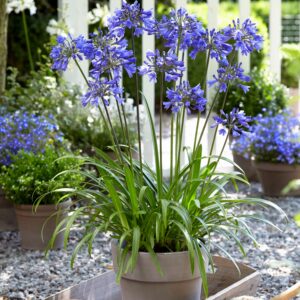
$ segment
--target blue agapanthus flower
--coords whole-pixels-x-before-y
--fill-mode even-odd
[[[268,161],[277,163],[300,164],[300,118],[292,116],[288,110],[286,110],[276,115],[271,112],[264,116],[260,115],[255,118],[255,123],[252,130],[252,151],[256,159],[260,161]]]
[[[234,137],[241,135],[245,129],[249,129],[249,122],[252,120],[251,117],[245,115],[244,111],[240,111],[236,108],[234,108],[230,113],[226,113],[222,110],[220,111],[220,115],[218,116],[214,116],[215,123],[211,127],[213,128],[220,125],[223,127],[219,130],[220,135],[224,135],[227,133],[227,129]]]
[[[108,19],[108,28],[112,33],[122,37],[124,36],[126,28],[133,30],[135,36],[139,36],[142,35],[144,30],[149,33],[153,33],[155,29],[155,23],[152,17],[152,11],[146,11],[141,8],[140,4],[136,0],[133,4],[129,4],[123,0],[121,9],[115,11],[113,16]]]
[[[177,56],[171,48],[168,52],[163,51],[161,54],[157,48],[155,52],[147,51],[146,56],[147,59],[141,67],[139,67],[139,75],[148,75],[151,82],[152,81],[157,82],[157,73],[162,73],[166,76],[164,79],[168,82],[175,81],[179,78],[183,76],[183,71],[185,71],[184,63],[181,61],[179,61]]]
[[[57,45],[53,47],[51,51],[50,56],[52,58],[53,62],[52,68],[55,70],[59,70],[64,71],[67,69],[70,59],[77,59],[82,60],[82,57],[78,51],[75,44],[70,35],[69,34],[69,39],[65,37],[59,36],[57,38]]]
[[[104,75],[117,80],[121,78],[122,71],[123,67],[131,78],[136,71],[136,59],[133,55],[133,51],[127,49],[128,45],[126,39],[113,35],[109,33],[105,34],[100,30],[97,31],[99,32],[91,34],[91,39],[86,39],[82,36],[80,36],[76,39],[74,41],[77,47],[78,51],[91,61],[92,65],[90,73],[91,76],[96,79]]]
[[[110,80],[106,78],[101,78],[97,80],[89,81],[89,87],[87,93],[85,93],[82,97],[82,105],[85,106],[89,103],[93,105],[99,105],[99,103],[103,103],[108,107],[110,96],[116,97],[114,98],[121,104],[123,104],[124,100],[123,96],[122,98],[123,92],[123,88],[119,86],[115,80]]]
[[[169,101],[162,102],[165,109],[171,109],[172,113],[177,113],[181,107],[186,107],[188,114],[193,110],[201,112],[205,109],[207,101],[204,97],[204,92],[199,85],[192,88],[191,87],[188,81],[184,81],[174,89],[167,89],[166,95]]]
[[[190,47],[192,50],[190,56],[194,59],[199,51],[205,51],[207,48],[207,33],[203,26],[201,22],[199,22],[195,16],[189,15],[185,9],[181,8],[177,10],[172,10],[168,16],[164,15],[158,23],[157,28],[157,35],[163,38],[165,42],[165,46],[174,50],[175,50],[178,46],[180,50],[186,50]]]
[[[249,86],[248,86],[243,83],[248,82],[251,80],[250,76],[244,74],[244,70],[242,69],[241,64],[232,65],[234,66],[229,65],[226,67],[220,67],[217,71],[219,76],[213,75],[213,80],[208,81],[209,86],[211,86],[217,83],[218,83],[219,87],[218,87],[220,92],[226,92],[228,88],[228,84],[235,84],[239,87],[245,92],[243,93],[247,93],[249,89]]]
[[[226,67],[229,63],[228,60],[228,56],[233,50],[233,48],[230,42],[231,37],[222,33],[222,31],[217,31],[213,29],[209,31],[210,41],[208,47],[210,51],[210,58],[212,58],[216,59],[216,61],[220,63],[222,67]]]
[[[235,21],[233,20],[232,26],[230,25],[223,30],[225,35],[233,38],[236,51],[237,50],[241,50],[242,55],[247,55],[255,50],[259,50],[262,48],[263,40],[262,36],[257,33],[258,31],[255,23],[253,23],[250,19],[246,19],[241,25],[239,18]]]
[[[58,127],[51,118],[44,117],[17,111],[16,113],[0,116],[0,164],[5,165],[9,165],[11,162],[11,156],[16,154],[21,150],[28,152],[43,152],[46,146],[52,139],[52,142],[62,142],[62,135],[59,131]]]

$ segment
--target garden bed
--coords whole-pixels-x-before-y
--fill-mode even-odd
[[[67,250],[51,251],[47,260],[42,252],[21,250],[17,232],[6,232],[0,233],[0,296],[6,296],[17,299],[44,299],[49,296],[107,271],[107,267],[111,265],[110,248],[107,237],[101,235],[96,239],[93,252],[90,258],[85,250],[79,254],[73,271],[70,267],[70,254],[80,235],[82,230],[80,226],[71,234],[70,244]],[[261,278],[256,295],[262,299],[269,299],[273,296],[277,295],[300,280],[300,229],[293,220],[294,215],[300,211],[300,198],[286,198],[284,199],[276,199],[276,203],[285,210],[290,221],[289,223],[279,219],[277,213],[273,211],[265,211],[266,217],[281,227],[283,231],[279,232],[263,224],[254,223],[249,226],[255,228],[257,240],[261,244],[260,248],[248,247],[248,255],[244,260],[231,242],[225,241],[215,235],[214,240],[221,244],[234,257],[259,271]],[[260,184],[253,184],[251,189],[242,186],[242,194],[260,195]],[[256,213],[262,211],[258,208],[243,207],[244,213]],[[244,245],[251,244],[244,240]]]

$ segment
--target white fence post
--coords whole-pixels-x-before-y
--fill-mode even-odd
[[[188,70],[188,65],[187,54],[188,56],[187,50],[184,55],[184,62],[186,69],[186,70],[183,75],[183,81],[187,80]],[[185,125],[183,129],[182,140],[182,145],[183,147],[186,146],[186,133],[187,119],[187,115],[185,115],[185,121],[184,123]],[[186,9],[187,5],[187,0],[176,0],[176,10],[180,8],[182,8]],[[181,165],[184,165],[186,161],[186,156],[184,151],[181,151],[180,153],[181,157],[180,159]],[[179,57],[182,55],[182,52],[180,52]]]
[[[270,7],[269,26],[270,48],[270,70],[279,81],[281,77],[281,54],[280,50],[281,44],[281,22],[282,24],[281,17],[281,0],[270,0]]]
[[[145,121],[143,128],[143,157],[145,161],[150,167],[153,165],[154,159],[153,147],[152,143],[150,122]],[[155,120],[155,84],[152,82],[150,82],[148,76],[142,76],[142,90],[143,94],[147,100],[153,120]],[[146,61],[146,54],[147,50],[155,51],[155,39],[154,35],[150,35],[144,34],[142,37],[142,61]],[[153,10],[153,14],[155,15],[155,0],[143,0],[143,8],[146,10]]]
[[[247,18],[251,17],[250,16],[250,9],[251,1],[249,0],[239,0],[239,11],[241,25]],[[250,55],[242,55],[241,51],[239,51],[238,56],[238,61],[243,64],[242,65],[243,68],[246,74],[250,72]]]
[[[88,0],[58,0],[58,16],[60,20],[63,20],[72,36],[77,36],[81,34],[87,37],[88,35],[88,22],[87,18],[88,12]],[[83,86],[86,84],[80,72],[76,66],[74,62],[71,62],[69,67],[67,71],[65,71],[63,75],[66,81]],[[88,61],[79,62],[80,65],[86,76],[88,73]]]
[[[219,0],[207,0],[208,10],[208,30],[219,27],[218,26],[218,22],[219,4]],[[211,59],[209,63],[209,65],[207,75],[207,81],[213,79],[213,74],[217,74],[218,64],[216,61]],[[207,149],[208,155],[211,148],[213,135],[211,134],[210,127],[213,123],[213,119],[212,116],[211,116],[208,122],[207,129],[206,128],[207,145]],[[215,91],[214,89],[207,86],[207,97],[208,103],[211,103],[215,95]],[[213,153],[214,155],[216,150],[214,146]]]

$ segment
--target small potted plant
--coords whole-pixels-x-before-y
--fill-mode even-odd
[[[275,79],[268,72],[255,68],[250,73],[251,80],[248,85],[247,90],[241,89],[236,85],[230,85],[226,101],[224,102],[222,96],[218,97],[217,104],[214,111],[218,111],[222,108],[226,114],[236,108],[245,111],[245,114],[254,117],[266,111],[271,111],[275,113],[286,107],[289,99],[287,88]],[[251,162],[250,157],[243,152],[242,146],[238,141],[233,148],[233,156],[235,163],[241,167],[245,172],[249,180],[255,180],[256,171]],[[239,137],[230,136],[230,144]],[[244,137],[242,137],[241,143],[245,143],[246,141]],[[241,149],[243,153],[242,158],[240,155]],[[241,148],[236,150],[235,148]]]
[[[21,237],[21,243],[23,248],[28,249],[35,249],[44,250],[50,239],[53,234],[56,224],[62,220],[66,215],[72,201],[68,201],[57,204],[58,195],[48,193],[54,188],[65,187],[72,183],[79,184],[82,180],[82,176],[75,174],[64,174],[58,178],[54,178],[56,174],[72,167],[76,167],[79,163],[73,159],[59,159],[61,156],[70,154],[59,140],[61,140],[61,136],[57,130],[56,126],[45,118],[18,112],[12,115],[7,115],[2,119],[4,127],[2,127],[3,140],[5,148],[2,148],[2,166],[0,174],[0,183],[5,193],[7,199],[14,205]],[[56,240],[54,248],[62,248],[63,244],[63,233],[61,232]],[[38,210],[35,210],[33,204],[43,195]]]
[[[124,0],[122,7],[109,19],[107,31],[94,33],[88,40],[83,37],[58,37],[57,44],[52,50],[53,69],[65,71],[71,58],[79,67],[78,60],[85,58],[91,63],[90,77],[86,79],[87,91],[82,99],[83,103],[98,107],[112,142],[117,162],[99,150],[102,160],[87,157],[84,162],[97,168],[99,176],[89,176],[90,180],[82,190],[71,189],[70,194],[80,194],[86,201],[86,205],[77,210],[61,224],[67,223],[66,238],[76,218],[88,216],[85,220],[86,232],[74,251],[72,262],[81,247],[86,243],[91,247],[95,236],[100,232],[108,232],[113,240],[112,245],[113,262],[124,300],[169,300],[200,300],[201,285],[207,297],[208,291],[206,268],[209,261],[213,265],[210,250],[212,232],[217,232],[236,241],[240,249],[243,249],[238,232],[253,240],[253,236],[246,223],[252,216],[246,216],[233,209],[238,205],[249,204],[270,205],[281,211],[275,204],[262,199],[230,199],[224,191],[230,182],[245,181],[244,176],[237,172],[227,173],[217,170],[217,166],[222,157],[224,148],[230,134],[241,133],[250,119],[236,109],[230,115],[219,115],[211,135],[216,136],[219,130],[226,138],[222,150],[217,156],[205,157],[202,152],[203,134],[207,127],[215,102],[207,110],[207,117],[201,129],[200,117],[206,106],[205,83],[194,86],[183,80],[185,49],[193,59],[200,53],[208,51],[208,60],[216,60],[220,66],[210,85],[216,87],[216,93],[226,95],[228,85],[235,84],[246,91],[245,81],[250,80],[241,67],[228,58],[229,54],[236,55],[240,48],[245,55],[261,48],[262,39],[253,23],[249,19],[242,23],[234,21],[232,25],[220,30],[207,31],[199,21],[181,8],[158,20],[153,19],[151,11],[144,11],[138,2],[127,4]],[[137,125],[139,159],[135,160],[130,153],[123,152],[114,130],[108,108],[113,101],[120,109],[120,125],[124,119],[122,108],[124,101],[124,92],[120,85],[123,68],[136,85]],[[149,166],[143,160],[139,105],[140,101],[139,76],[149,76],[149,80],[159,83],[160,92],[159,111],[159,141],[156,136],[155,126],[144,94],[143,101],[151,128],[155,166]],[[137,65],[134,39],[144,34],[151,34],[164,41],[164,51],[148,51],[146,59],[141,66]],[[186,112],[198,112],[198,119],[193,148],[187,150],[189,162],[182,166],[181,154],[185,146],[183,142],[183,129]],[[167,163],[163,157],[162,130],[163,109],[172,111],[170,147],[171,151],[169,179],[163,178],[163,170]],[[126,133],[126,125],[123,121],[125,137],[130,148],[131,144]],[[129,34],[132,43],[127,41],[125,34]],[[215,244],[222,251],[222,246]]]
[[[300,122],[299,117],[294,117],[287,109],[277,114],[271,112],[264,116],[257,116],[255,124],[252,128],[251,143],[251,151],[255,159],[254,165],[257,170],[258,176],[263,188],[265,195],[277,197],[281,196],[283,189],[287,186],[289,182],[296,179],[300,179]],[[300,189],[289,191],[288,195],[300,195]]]
[[[251,151],[251,138],[252,136],[251,129],[250,127],[250,131],[243,134],[233,139],[232,144],[231,142],[230,147],[232,151],[234,162],[244,171],[246,176],[249,181],[258,181],[258,179],[255,167],[253,165],[253,159]]]

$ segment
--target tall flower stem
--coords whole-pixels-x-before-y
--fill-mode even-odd
[[[126,118],[126,114],[125,110],[124,105],[120,106],[122,107],[122,111],[124,118],[125,127],[127,139],[129,150],[129,154],[130,164],[133,169],[133,167],[132,152],[130,139],[129,134],[128,126]]]
[[[111,129],[111,130],[113,137],[115,145],[118,151],[120,161],[123,163],[124,163],[122,155],[122,152],[119,144],[117,138],[115,131],[113,127],[109,113],[107,107],[103,98],[101,98],[105,111],[107,119],[108,122]]]
[[[22,10],[22,18],[24,31],[26,44],[28,57],[31,71],[33,71],[34,70],[34,66],[31,51],[30,42],[29,37],[27,24],[26,17],[24,10]]]
[[[164,72],[162,72],[161,75],[161,79],[160,96],[159,115],[159,145],[160,161],[160,165],[161,181],[163,177],[163,164],[162,145],[162,125],[163,127],[162,120],[163,106],[164,88]]]
[[[139,104],[140,100],[139,93],[140,93],[139,88],[139,82],[138,75],[138,71],[136,70],[135,74],[135,78],[136,96],[136,100],[137,116],[137,120],[138,138],[139,158],[140,168],[141,174],[143,174],[142,153],[141,140],[141,135],[140,116]],[[132,49],[134,57],[136,57],[135,45],[134,40],[134,31],[132,27],[131,34]]]
[[[207,55],[206,62],[206,66],[203,80],[201,85],[202,85],[204,89],[204,93],[205,95],[207,90],[206,83],[206,78],[208,70],[210,58],[210,55],[211,49],[209,49]],[[194,138],[193,153],[195,152],[197,138],[198,136],[199,127],[200,123],[201,114],[199,111],[197,115],[197,120],[195,134]]]
[[[208,121],[212,112],[212,111],[217,99],[220,92],[220,88],[218,88],[218,89],[213,100],[208,113],[205,119],[205,121],[201,131],[200,136],[197,143],[197,147],[199,147],[200,144],[203,136],[204,134],[205,129],[208,123]]]
[[[171,117],[171,128],[170,145],[170,185],[171,185],[173,177],[173,154],[174,150],[173,152],[174,142],[174,117],[172,112]]]
[[[105,109],[107,117],[107,119],[105,117],[100,106],[98,106],[101,116],[103,119],[110,135],[113,145],[118,148],[118,153],[117,155],[120,162],[123,162],[122,153],[120,149],[114,129],[112,125],[108,111],[103,99],[101,99]],[[84,79],[87,85],[88,87],[89,85],[89,84],[88,80],[81,67],[76,59],[74,59],[75,63]],[[108,121],[109,125],[108,127],[107,121]]]
[[[176,178],[180,171],[181,157],[181,151],[183,139],[183,134],[184,126],[185,116],[186,110],[184,106],[181,117],[181,123],[179,129],[179,135],[178,148],[177,161],[175,167],[175,177],[176,175]]]
[[[212,142],[209,154],[208,164],[210,163],[212,152],[213,154],[213,150],[216,139],[217,134],[218,130],[218,123],[217,126],[215,128]],[[223,109],[227,98],[229,87],[229,85],[226,91],[226,93],[223,99],[222,105],[222,109]]]

